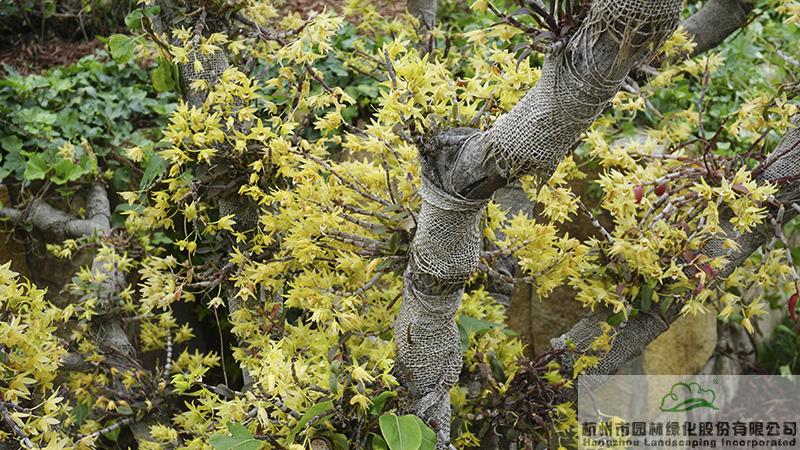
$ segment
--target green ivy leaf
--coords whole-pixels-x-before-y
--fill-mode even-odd
[[[259,450],[262,446],[264,442],[255,439],[248,429],[238,423],[228,422],[228,431],[230,435],[224,433],[216,433],[210,437],[208,443],[216,450]]]
[[[44,179],[49,169],[45,160],[41,154],[35,154],[31,156],[26,165],[23,177],[24,179],[29,181],[34,180]]]
[[[380,417],[379,424],[382,434],[390,450],[420,450],[422,443],[422,432],[419,425],[417,417],[412,415],[397,416],[393,414],[387,414]]]

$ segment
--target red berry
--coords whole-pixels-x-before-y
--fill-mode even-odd
[[[797,321],[796,308],[798,301],[799,295],[796,293],[790,297],[788,304],[788,308],[790,317],[792,321]]]
[[[635,200],[638,205],[640,203],[642,199],[644,194],[644,190],[643,186],[639,185],[634,188],[634,190]]]
[[[655,194],[660,197],[662,195],[666,192],[667,187],[666,183],[662,183],[662,184],[657,185],[655,189]]]

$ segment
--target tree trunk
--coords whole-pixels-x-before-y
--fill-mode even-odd
[[[681,0],[664,0],[616,2],[601,0],[594,2],[584,22],[567,43],[546,57],[540,80],[512,111],[486,132],[468,129],[453,129],[434,137],[421,149],[423,184],[420,194],[423,200],[406,272],[402,307],[394,329],[398,349],[397,364],[399,379],[410,391],[414,401],[411,411],[426,420],[437,432],[437,449],[448,448],[450,417],[449,389],[457,382],[462,363],[458,332],[453,318],[461,299],[465,281],[476,268],[481,247],[480,222],[486,202],[495,191],[529,172],[548,177],[579,137],[610,101],[631,69],[650,56],[673,31],[682,7]]]
[[[408,0],[407,4],[408,10],[411,14],[420,20],[420,26],[422,30],[431,30],[435,24],[438,6],[438,0]]]

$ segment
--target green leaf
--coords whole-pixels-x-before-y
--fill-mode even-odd
[[[153,86],[157,92],[167,92],[174,88],[176,82],[173,76],[173,72],[171,63],[160,59],[156,68],[152,70],[150,74]]]
[[[463,315],[456,320],[462,349],[465,352],[469,347],[470,342],[469,340],[471,335],[478,335],[495,328],[504,328],[504,325],[490,322]]]
[[[124,64],[128,62],[133,58],[135,49],[139,39],[120,34],[115,34],[109,37],[108,43],[109,51],[113,59],[120,64]]]
[[[144,13],[139,9],[135,9],[126,16],[124,20],[127,27],[133,30],[139,31],[142,27],[142,18],[144,17]]]
[[[108,432],[103,434],[104,437],[114,442],[117,442],[119,437],[120,432],[122,427],[118,427]]]
[[[210,437],[208,443],[216,450],[258,450],[262,447],[263,443],[253,437],[249,430],[242,425],[234,422],[228,422],[228,430],[230,435],[223,433],[216,433]]]
[[[417,421],[418,417],[411,415],[397,416],[393,414],[387,414],[380,417],[379,424],[382,434],[390,450],[420,450],[422,443],[422,432]]]
[[[389,449],[385,441],[381,436],[374,434],[372,436],[372,450],[389,450]]]
[[[614,327],[617,327],[622,324],[622,323],[625,319],[625,311],[620,311],[620,312],[612,315],[605,321],[610,325]]]
[[[421,450],[435,450],[436,442],[436,435],[432,429],[423,421],[417,416],[411,416],[416,420],[421,432],[422,443],[419,448]]]
[[[45,160],[42,155],[38,154],[33,154],[30,158],[25,168],[25,171],[23,176],[26,181],[44,179],[47,174],[48,170],[47,164]]]
[[[296,437],[314,417],[321,415],[334,408],[333,400],[329,400],[315,405],[307,410],[287,436],[287,442],[293,443]]]
[[[160,175],[161,175],[168,165],[168,162],[157,153],[152,153],[148,159],[146,167],[140,183],[140,189],[144,189],[150,186],[151,183]]]
[[[397,393],[393,391],[384,391],[375,398],[370,409],[370,414],[379,415],[382,411],[386,401],[397,396]]]
[[[83,403],[79,403],[72,411],[76,421],[76,426],[81,426],[84,422],[89,412],[89,405]]]
[[[123,415],[133,415],[133,411],[129,406],[123,405],[121,405],[116,407],[116,412],[117,412]]]
[[[649,285],[645,284],[641,287],[640,295],[641,301],[641,310],[644,312],[648,312],[652,303],[653,293],[653,289]]]
[[[155,6],[146,7],[144,11],[146,16],[150,17],[154,17],[160,14],[161,9],[159,5],[153,5]]]
[[[71,161],[67,159],[62,159],[55,165],[53,167],[54,172],[51,178],[53,182],[59,185],[65,184],[71,181],[74,181],[78,179],[83,175],[84,171],[81,167],[75,164]]]
[[[0,146],[7,151],[11,153],[18,152],[22,150],[23,142],[18,136],[14,135],[4,136],[0,141]]]
[[[660,312],[662,316],[666,314],[667,311],[671,305],[673,299],[672,297],[668,297],[659,302],[660,304]]]

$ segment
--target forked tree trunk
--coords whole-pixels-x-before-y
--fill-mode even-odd
[[[395,326],[398,374],[413,396],[412,412],[426,420],[437,432],[437,449],[448,448],[450,417],[449,389],[457,382],[462,363],[458,333],[453,317],[460,303],[465,281],[477,266],[481,245],[480,222],[485,204],[494,192],[524,174],[533,173],[548,177],[594,119],[608,104],[631,69],[646,59],[675,28],[682,5],[682,0],[636,0],[622,1],[600,0],[594,1],[584,22],[567,43],[546,57],[540,81],[513,109],[486,132],[468,129],[455,129],[433,137],[421,151],[423,184],[420,194],[423,201],[404,279],[403,305]]]

